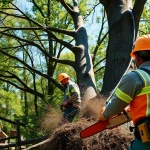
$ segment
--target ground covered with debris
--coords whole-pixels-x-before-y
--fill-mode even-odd
[[[41,143],[43,144],[39,144],[38,149],[45,150],[127,150],[130,144],[130,143],[133,139],[133,135],[134,134],[129,131],[129,125],[131,124],[126,124],[110,130],[108,129],[104,131],[87,138],[83,139],[80,136],[80,132],[84,129],[88,127],[96,122],[99,116],[99,112],[103,104],[102,99],[101,102],[99,97],[97,100],[92,101],[92,104],[90,101],[83,104],[82,111],[79,119],[77,122],[71,123],[59,124],[61,118],[60,113],[56,112],[51,109],[50,113],[46,115],[43,121],[42,130],[43,132],[45,129],[45,133],[52,133],[49,135],[49,139],[44,142]]]
[[[86,120],[81,120],[76,123],[70,123],[63,125],[56,130],[50,138],[50,141],[44,145],[41,149],[46,150],[127,150],[128,146],[130,145],[130,141],[132,141],[133,137],[131,133],[127,131],[128,130],[124,127],[123,126],[110,130],[106,130],[102,132],[92,136],[88,138],[82,139],[80,137],[80,131],[89,126],[93,123]]]

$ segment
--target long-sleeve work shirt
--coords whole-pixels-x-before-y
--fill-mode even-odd
[[[132,99],[134,99],[136,95],[138,95],[141,91],[144,86],[144,83],[140,76],[135,72],[134,71],[132,72],[127,73],[129,74],[124,75],[118,87],[121,91],[127,95]],[[103,117],[108,118],[118,114],[123,111],[125,107],[129,105],[129,103],[128,102],[123,100],[118,97],[116,91],[112,98],[106,106],[106,108],[104,112],[103,113]],[[148,61],[140,65],[138,69],[142,68],[146,68],[146,69],[150,70],[150,61]]]

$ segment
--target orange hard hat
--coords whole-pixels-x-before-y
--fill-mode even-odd
[[[61,83],[62,80],[66,78],[70,79],[70,75],[69,77],[66,73],[61,73],[58,77],[58,79]]]
[[[140,51],[148,51],[149,50],[150,52],[150,34],[146,34],[148,35],[143,35],[141,36],[135,41],[134,48],[133,48],[131,53],[130,54],[131,57],[135,58],[135,52]]]

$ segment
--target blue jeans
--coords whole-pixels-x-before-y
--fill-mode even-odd
[[[78,115],[80,111],[80,109],[74,107],[70,107],[66,109],[63,115],[64,119],[69,122],[72,122],[74,118],[74,117]]]
[[[142,143],[142,141],[137,139],[136,137],[133,142],[132,140],[130,147],[129,146],[128,150],[150,150],[150,143]]]

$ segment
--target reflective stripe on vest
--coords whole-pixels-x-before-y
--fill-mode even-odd
[[[131,97],[123,92],[118,88],[117,89],[115,93],[118,98],[119,96],[119,98],[127,103],[130,103],[132,99]]]
[[[70,86],[69,84],[67,90],[66,94],[68,97],[69,99],[71,97],[71,93],[76,92],[79,94],[80,94],[80,91],[78,87],[74,87],[70,92]],[[75,89],[76,89],[76,90],[75,91]]]
[[[145,86],[137,96],[140,96],[146,94],[147,100],[147,101],[146,116],[150,116],[150,75],[145,72],[145,71],[139,69],[135,70],[142,78],[144,82],[144,84]]]
[[[137,96],[146,95],[147,99],[146,101],[147,101],[146,116],[150,116],[150,75],[145,72],[145,71],[138,69],[133,72],[136,72],[143,80],[144,84],[145,88],[144,86],[140,93],[136,96],[137,98]],[[116,96],[127,103],[130,103],[132,100],[132,98],[128,95],[122,91],[118,88],[117,87],[116,93],[115,91]]]
[[[70,93],[70,89],[69,84],[67,90],[66,94],[68,97],[69,99],[71,97]]]

